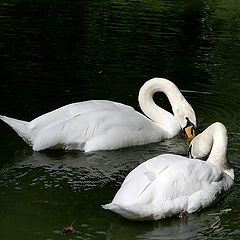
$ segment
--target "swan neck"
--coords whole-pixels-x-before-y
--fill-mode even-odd
[[[153,122],[162,127],[165,129],[173,130],[172,135],[173,133],[173,136],[177,134],[180,129],[180,126],[175,116],[169,112],[160,107],[155,103],[153,99],[153,95],[157,92],[163,92],[168,98],[172,107],[174,113],[174,111],[175,107],[178,101],[181,97],[180,98],[181,93],[173,83],[165,79],[153,78],[145,83],[140,90],[138,98],[141,110],[143,111],[146,116],[150,118]]]
[[[233,178],[234,178],[234,175],[233,170],[227,158],[227,145],[228,141],[226,128],[221,124],[216,123],[214,127],[212,129],[211,127],[211,132],[210,136],[212,137],[212,146],[211,151],[207,160],[208,162],[212,163],[227,173]]]

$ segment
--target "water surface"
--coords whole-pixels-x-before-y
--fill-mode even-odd
[[[102,209],[101,205],[111,201],[126,175],[139,164],[152,157],[165,153],[186,154],[187,146],[181,135],[163,142],[113,151],[103,151],[91,153],[56,151],[33,152],[9,127],[0,122],[0,203],[1,207],[0,238],[5,240],[16,239],[47,239],[168,239],[238,239],[240,232],[239,227],[240,207],[239,203],[240,133],[239,93],[240,89],[239,77],[240,61],[240,4],[236,1],[165,0],[137,1],[112,0],[108,1],[64,0],[59,1],[3,0],[0,5],[0,113],[6,115],[25,120],[30,120],[44,113],[69,103],[93,99],[106,99],[128,104],[140,111],[137,100],[139,88],[147,80],[156,76],[169,78],[179,87],[196,112],[199,132],[215,121],[220,121],[226,125],[229,137],[228,156],[235,169],[236,181],[232,192],[219,203],[199,213],[193,214],[185,221],[175,218],[160,221],[139,223],[128,221],[113,213]],[[155,99],[158,104],[169,110],[169,105],[164,95],[158,94]],[[62,229],[75,220],[75,232],[66,235],[62,235]],[[232,209],[223,215],[209,215],[224,209]]]

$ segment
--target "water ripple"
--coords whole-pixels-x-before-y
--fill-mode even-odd
[[[0,185],[7,187],[9,185],[19,185],[23,184],[31,186],[36,186],[47,188],[61,188],[67,184],[75,191],[87,190],[95,188],[95,187],[100,188],[109,184],[119,186],[130,171],[145,160],[163,153],[177,153],[183,155],[185,155],[187,151],[187,143],[183,142],[180,138],[177,138],[158,143],[150,144],[143,146],[129,148],[116,151],[103,151],[92,153],[54,151],[38,152],[24,151],[16,153],[16,162],[13,162],[11,167],[8,163],[6,168],[1,169]]]

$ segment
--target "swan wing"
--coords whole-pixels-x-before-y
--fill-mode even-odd
[[[199,160],[191,160],[180,156],[168,154],[164,154],[150,160],[140,165],[130,173],[124,181],[121,187],[111,203],[106,205],[104,207],[131,219],[159,219],[174,215],[182,211],[194,212],[209,205],[216,200],[221,193],[226,191],[232,186],[233,182],[232,178],[220,170],[212,164]]]
[[[91,101],[90,104],[91,108],[85,106],[79,111],[75,110],[72,116],[65,117],[67,114],[62,117],[61,121],[54,121],[43,127],[38,131],[33,142],[33,149],[37,151],[47,148],[81,149],[87,151],[116,149],[117,148],[125,147],[136,144],[142,144],[151,139],[162,138],[159,135],[159,128],[153,124],[150,120],[143,115],[139,113],[132,108],[125,105],[106,101]],[[72,108],[78,106],[70,106]]]
[[[118,110],[123,111],[133,111],[135,110],[131,107],[120,103],[104,100],[91,100],[89,101],[79,102],[66,105],[57,109],[42,115],[36,118],[29,123],[29,128],[33,130],[38,130],[43,128],[54,123],[63,122],[64,120],[68,120],[80,114],[85,114],[98,111],[109,110],[114,111]]]

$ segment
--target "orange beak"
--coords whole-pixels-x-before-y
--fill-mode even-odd
[[[189,126],[184,129],[187,137],[190,139],[193,139],[195,136],[195,130],[193,126]]]

